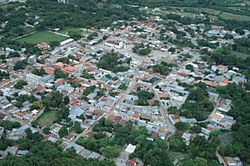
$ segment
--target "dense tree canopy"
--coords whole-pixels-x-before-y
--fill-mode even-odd
[[[0,161],[0,165],[19,166],[29,166],[38,165],[49,166],[53,165],[57,166],[62,165],[69,166],[73,165],[78,166],[86,165],[87,166],[108,166],[106,165],[114,166],[114,162],[112,161],[106,160],[100,161],[93,159],[89,159],[89,160],[84,158],[79,155],[77,155],[73,149],[70,149],[64,152],[57,145],[47,141],[42,141],[42,137],[43,136],[38,133],[36,133],[32,134],[30,130],[29,132],[27,129],[26,133],[27,137],[23,139],[18,140],[18,142],[20,146],[19,148],[23,148],[30,151],[29,152],[28,154],[22,157],[10,156],[8,156]]]
[[[97,67],[105,69],[110,71],[117,72],[124,72],[128,70],[129,70],[129,68],[126,64],[126,67],[123,61],[122,61],[120,57],[121,55],[116,54],[118,53],[111,52],[109,53],[107,53],[102,56],[97,64]]]

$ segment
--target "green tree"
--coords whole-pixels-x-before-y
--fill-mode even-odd
[[[60,137],[61,138],[67,135],[68,135],[68,130],[64,125],[59,131],[58,133]]]
[[[102,150],[100,150],[103,155],[109,158],[114,158],[118,157],[121,151],[121,148],[119,146],[115,145],[116,146],[107,146],[100,149]]]
[[[189,123],[181,122],[177,122],[175,125],[176,128],[181,131],[185,131],[190,129],[190,124]]]
[[[16,81],[18,82],[13,86],[17,89],[22,89],[23,87],[23,86],[27,85],[27,82],[23,80],[18,80],[20,81]]]

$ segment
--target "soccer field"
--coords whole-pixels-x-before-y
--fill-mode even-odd
[[[40,31],[42,32],[37,32],[33,34],[23,37],[19,39],[16,40],[23,43],[24,43],[24,42],[32,44],[37,44],[43,42],[49,43],[53,41],[57,41],[60,42],[66,40],[67,38],[63,36],[59,35],[49,32],[45,31]]]

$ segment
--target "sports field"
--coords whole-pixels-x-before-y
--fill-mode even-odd
[[[24,42],[32,44],[37,44],[43,42],[49,43],[53,41],[57,41],[60,42],[66,40],[67,38],[63,36],[59,35],[46,31],[39,31],[41,32],[36,32],[33,34],[17,39],[17,41],[24,43]]]

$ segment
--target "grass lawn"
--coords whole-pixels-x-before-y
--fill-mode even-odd
[[[39,125],[40,127],[51,126],[56,119],[57,121],[57,112],[55,111],[48,111],[50,112],[45,112],[40,115],[37,119],[36,121]]]
[[[37,32],[33,34],[23,37],[19,39],[16,40],[23,43],[24,42],[26,42],[32,44],[37,44],[43,42],[49,43],[53,41],[57,41],[60,42],[66,40],[67,38],[63,36],[55,34],[50,32],[44,31],[39,31],[41,32]]]

